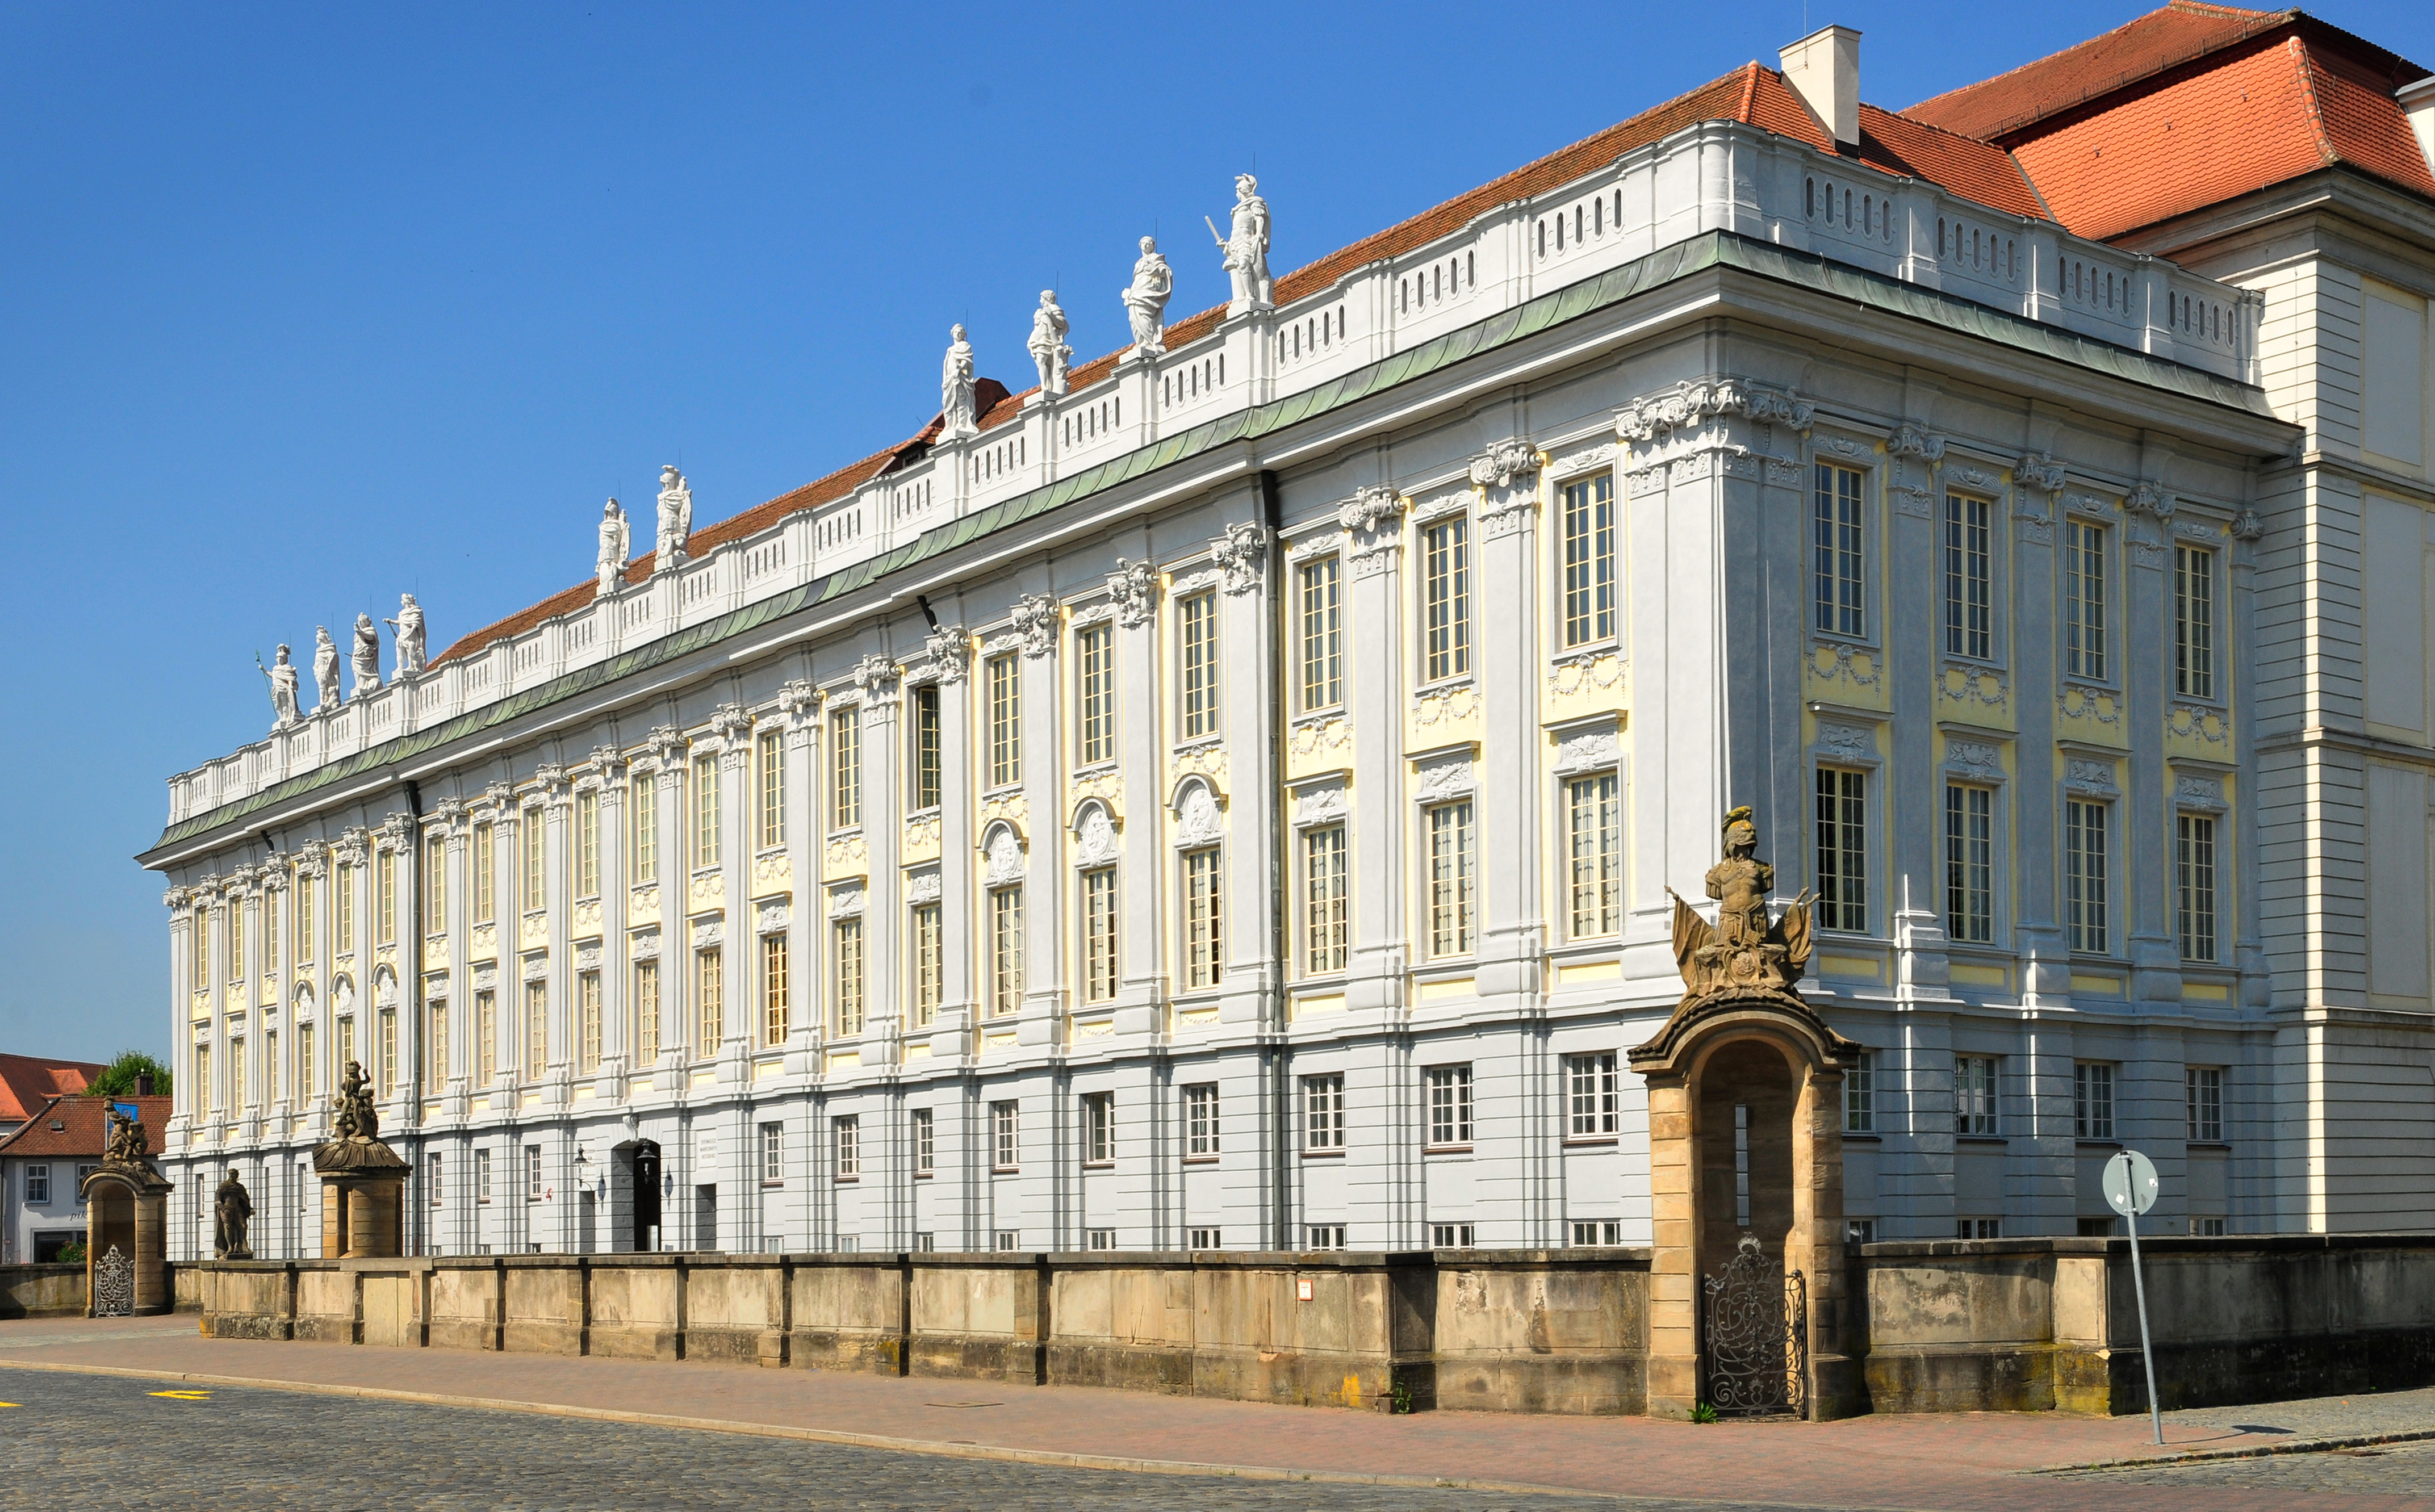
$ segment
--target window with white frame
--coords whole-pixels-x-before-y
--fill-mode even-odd
[[[1304,712],[1332,708],[1341,703],[1340,586],[1338,558],[1331,556],[1302,564],[1297,574],[1301,707]]]
[[[723,958],[719,950],[713,948],[696,952],[696,990],[699,1036],[694,1050],[697,1058],[708,1058],[716,1055],[723,1037]]]
[[[1997,1062],[1993,1057],[1959,1056],[1955,1060],[1956,1134],[1967,1136],[1995,1136],[2000,1132],[1998,1122]]]
[[[599,1068],[603,1047],[603,997],[600,972],[594,971],[579,973],[577,981],[578,1017],[577,1031],[578,1073],[590,1075]],[[444,1059],[444,1015],[434,1017],[434,1054]]]
[[[1120,974],[1118,945],[1118,902],[1116,868],[1110,867],[1086,870],[1081,877],[1083,942],[1082,997],[1085,1002],[1112,1001],[1118,992]]]
[[[1012,1252],[1019,1248],[1019,1230],[994,1230],[993,1238],[993,1249],[998,1252]]]
[[[2219,1067],[2190,1067],[2185,1069],[2185,1138],[2191,1143],[2219,1143],[2224,1141],[2223,1108],[2223,1069]]]
[[[1184,930],[1184,978],[1187,988],[1203,988],[1217,986],[1221,972],[1222,948],[1219,851],[1215,847],[1190,850],[1183,857]]]
[[[1084,1159],[1085,1164],[1101,1165],[1114,1163],[1114,1094],[1110,1092],[1086,1093],[1082,1098]]]
[[[1435,805],[1425,811],[1428,849],[1428,943],[1433,957],[1468,954],[1473,948],[1475,870],[1473,804],[1467,799]]]
[[[1431,1225],[1433,1249],[1469,1249],[1476,1246],[1476,1227],[1470,1223],[1436,1224]]]
[[[1873,1244],[1877,1242],[1877,1220],[1874,1218],[1851,1218],[1846,1220],[1846,1243],[1851,1244]]]
[[[492,1152],[486,1148],[474,1151],[474,1175],[475,1199],[477,1205],[487,1205],[492,1201]]]
[[[993,1169],[999,1172],[1011,1172],[1019,1169],[1018,1121],[1018,1104],[1011,1100],[994,1102],[991,1105]]]
[[[446,842],[445,834],[433,834],[425,841],[420,879],[423,900],[423,931],[429,935],[443,934],[447,930]],[[278,893],[266,893],[262,916],[262,945],[265,970],[275,971],[278,965]],[[593,890],[596,894],[596,806],[595,812],[595,885]],[[579,820],[582,796],[579,795]]]
[[[993,789],[1017,784],[1022,778],[1020,661],[1015,653],[1008,653],[990,658],[985,666],[988,728],[988,764],[989,784]]]
[[[1616,601],[1616,533],[1613,477],[1610,472],[1564,484],[1561,497],[1563,643],[1566,648],[1609,640],[1615,635]]]
[[[1194,1227],[1189,1229],[1188,1248],[1192,1250],[1218,1250],[1223,1247],[1221,1230],[1215,1227]]]
[[[26,1203],[38,1207],[50,1203],[50,1166],[46,1163],[30,1163],[26,1166]]]
[[[766,1186],[782,1185],[785,1178],[785,1147],[783,1124],[775,1121],[759,1124],[759,1143],[762,1183]]]
[[[913,810],[936,809],[942,802],[942,776],[941,715],[940,689],[936,683],[925,683],[911,689],[911,752],[910,791]]]
[[[858,707],[851,706],[837,710],[831,716],[831,829],[843,830],[858,827],[861,822],[861,734]]]
[[[933,1110],[928,1108],[912,1109],[912,1138],[914,1171],[917,1176],[927,1176],[936,1173],[935,1120]]]
[[[1567,830],[1570,936],[1577,938],[1615,934],[1620,929],[1621,899],[1621,810],[1618,774],[1611,771],[1571,779],[1565,785]]]
[[[1944,806],[1947,937],[1963,943],[1989,943],[1993,937],[1993,900],[1994,792],[1986,787],[1947,782]]]
[[[836,1178],[841,1181],[858,1180],[861,1174],[860,1160],[858,1115],[844,1115],[832,1119],[832,1139]]]
[[[1421,530],[1424,639],[1424,681],[1438,681],[1468,675],[1471,663],[1470,618],[1471,586],[1467,520],[1458,515],[1425,525]]]
[[[1092,1228],[1086,1231],[1086,1249],[1094,1251],[1114,1251],[1116,1247],[1114,1228]]]
[[[1568,1223],[1569,1245],[1573,1247],[1614,1247],[1622,1245],[1622,1223],[1618,1220],[1573,1220]]]
[[[2180,813],[2176,817],[2175,882],[2177,920],[2181,957],[2188,962],[2212,963],[2218,959],[2217,922],[2217,820],[2206,814]]]
[[[2065,520],[2063,529],[2064,670],[2068,676],[2102,681],[2109,677],[2107,527],[2076,520]]]
[[[383,849],[377,853],[375,872],[375,944],[393,944],[396,937],[397,909],[396,871],[398,856],[394,849]],[[233,980],[242,977],[245,970],[243,940],[242,906],[231,909],[231,975]]]
[[[634,988],[635,1068],[647,1068],[658,1058],[662,1042],[660,964],[655,958],[636,962],[633,971]],[[487,1009],[486,994],[476,994],[480,1009]],[[486,1045],[490,1037],[486,1027],[480,1037]],[[486,1053],[484,1082],[490,1081]]]
[[[1816,772],[1817,918],[1820,928],[1863,934],[1868,928],[1867,889],[1866,774],[1856,770],[1822,766]]]
[[[575,821],[575,894],[579,898],[596,897],[601,889],[599,831],[599,795],[597,789],[587,787],[577,794]],[[445,926],[435,922],[435,930]],[[432,873],[435,879],[441,874],[436,871]],[[435,912],[435,921],[440,917]]]
[[[2001,1237],[2001,1218],[1959,1218],[1956,1223],[1956,1238],[1964,1240],[1980,1239],[1996,1239]]]
[[[762,1001],[761,1045],[767,1050],[784,1045],[788,1029],[790,957],[787,936],[782,932],[765,935],[760,942]]]
[[[1425,1068],[1426,1143],[1432,1148],[1468,1147],[1473,1142],[1474,1123],[1473,1067],[1465,1064]]]
[[[1872,1049],[1862,1051],[1846,1068],[1844,1077],[1844,1132],[1856,1134],[1875,1134],[1875,1088],[1880,1052]]]
[[[527,1177],[526,1194],[527,1202],[541,1202],[546,1194],[541,1146],[525,1146],[525,1160]]]
[[[692,866],[697,869],[714,868],[721,864],[720,775],[717,754],[704,754],[694,759],[692,774],[693,804],[693,848]]]
[[[1302,835],[1304,970],[1310,975],[1331,974],[1345,970],[1349,924],[1349,861],[1345,826],[1339,823],[1308,829]]]
[[[2110,943],[2109,899],[2110,805],[2102,801],[2074,797],[2065,802],[2065,910],[2069,949],[2078,953],[2106,953]]]
[[[639,886],[658,882],[657,852],[658,816],[655,771],[634,773],[628,797],[630,885]],[[476,897],[481,919],[490,918],[487,876],[490,867],[487,844],[476,844]]]
[[[1991,511],[1990,502],[1948,493],[1945,500],[1943,557],[1945,652],[1953,656],[1981,661],[1992,658],[1994,629]]]
[[[990,891],[990,1017],[998,1018],[1013,1015],[1020,1009],[1024,988],[1023,893],[1020,885],[997,887]]]
[[[1184,596],[1177,605],[1176,623],[1178,671],[1178,720],[1181,737],[1188,741],[1217,734],[1218,730],[1218,665],[1217,656],[1217,601],[1215,593],[1206,592]]]
[[[1218,1088],[1214,1084],[1200,1084],[1183,1088],[1186,1159],[1215,1159],[1219,1153]]]
[[[1867,634],[1864,591],[1862,474],[1859,471],[1819,462],[1813,472],[1813,576],[1814,626],[1819,631],[1859,639]]]
[[[2115,1139],[2114,1094],[2116,1066],[2110,1062],[2080,1061],[2074,1065],[2074,1130],[2077,1140],[2108,1141]]]
[[[1321,1074],[1301,1078],[1303,1111],[1303,1147],[1305,1152],[1340,1153],[1345,1147],[1344,1083],[1341,1074]]]
[[[784,759],[784,730],[772,729],[762,731],[756,738],[755,747],[758,782],[758,816],[756,848],[767,851],[786,845],[786,768]]]
[[[832,1032],[843,1039],[856,1037],[863,1033],[866,1003],[863,921],[858,916],[832,920]]]
[[[1345,1226],[1341,1224],[1327,1225],[1307,1225],[1305,1230],[1305,1249],[1312,1251],[1342,1251],[1345,1247]]]
[[[1565,1060],[1567,1087],[1567,1136],[1576,1139],[1615,1136],[1619,1126],[1619,1082],[1617,1057],[1613,1052],[1571,1055]]]
[[[2215,552],[2204,548],[2177,544],[2175,548],[2175,662],[2176,693],[2185,696],[2211,700],[2215,696]]]
[[[1076,727],[1079,765],[1086,766],[1113,761],[1116,753],[1116,695],[1113,624],[1103,621],[1075,631],[1076,680]]]
[[[933,902],[914,904],[910,911],[910,936],[914,995],[914,1020],[916,1026],[931,1025],[943,1000],[943,975],[944,951],[941,904]]]

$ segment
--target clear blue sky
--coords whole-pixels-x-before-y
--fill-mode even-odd
[[[166,777],[263,734],[270,713],[252,659],[416,591],[434,646],[588,576],[602,498],[647,505],[660,462],[682,461],[707,524],[913,433],[936,408],[936,369],[951,321],[969,323],[984,372],[1028,386],[1023,341],[1038,290],[1062,287],[1081,357],[1118,347],[1133,238],[1156,230],[1178,268],[1177,313],[1225,298],[1200,220],[1231,203],[1231,175],[1255,164],[1274,214],[1281,272],[1838,21],[1863,29],[1863,95],[1895,109],[2118,26],[2145,6],[1826,5],[1475,6],[748,7],[0,5],[0,447],[7,458],[9,587],[0,597],[0,689],[10,776],[0,812],[0,1050],[103,1058],[123,1046],[167,1050],[167,966],[160,882],[130,860],[163,827]],[[2435,66],[2435,11],[2418,3],[2333,3],[2316,13]]]

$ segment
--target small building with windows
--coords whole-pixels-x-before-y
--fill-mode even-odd
[[[409,1184],[409,1251],[1319,1249],[1649,1245],[1654,1228],[1648,1088],[1628,1060],[1681,998],[1668,888],[1697,897],[1729,808],[1750,805],[1782,898],[1816,896],[1805,998],[1856,1050],[1841,1073],[1844,1210],[1856,1238],[1978,1238],[2104,1229],[2096,1171],[2127,1143],[2165,1173],[2156,1223],[2189,1233],[2435,1228],[2435,1020],[2429,951],[2435,517],[2435,93],[2425,69],[2310,18],[2180,1],[2082,46],[1900,112],[1861,102],[1858,35],[1836,26],[1398,225],[1166,328],[1164,347],[1078,366],[1063,392],[977,387],[975,435],[932,419],[902,441],[457,640],[430,662],[171,780],[169,826],[142,860],[166,878],[179,1093],[161,1164],[177,1184],[171,1258],[209,1253],[211,1172],[233,1164],[254,1194],[257,1255],[311,1255],[321,1232],[310,1160],[349,1062],[360,1062]],[[1015,352],[1021,311],[978,342]]]
[[[0,1139],[0,1263],[49,1263],[59,1262],[62,1251],[86,1242],[88,1212],[81,1192],[83,1177],[100,1166],[108,1148],[110,1108],[133,1109],[149,1143],[157,1145],[172,1112],[172,1097],[148,1095],[113,1098],[63,1093],[46,1098],[23,1124]],[[208,1231],[201,1253],[210,1254]]]

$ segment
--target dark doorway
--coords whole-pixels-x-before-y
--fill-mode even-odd
[[[653,1141],[642,1141],[617,1151],[618,1175],[628,1191],[630,1218],[630,1248],[647,1253],[660,1248],[662,1190],[661,1147]]]

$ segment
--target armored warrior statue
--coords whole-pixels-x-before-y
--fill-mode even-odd
[[[1233,211],[1230,234],[1217,237],[1233,287],[1228,309],[1229,316],[1272,307],[1272,286],[1267,260],[1271,230],[1268,205],[1256,192],[1256,180],[1245,173],[1235,179],[1237,199]]]
[[[252,1211],[250,1195],[232,1166],[216,1190],[215,1199],[215,1250],[216,1258],[242,1260],[253,1258],[247,1241],[247,1228]]]
[[[351,696],[360,697],[381,686],[380,649],[377,627],[369,612],[359,612],[354,627],[352,658],[354,681]]]
[[[340,702],[340,655],[326,627],[317,627],[317,643],[315,662],[317,687],[317,713],[335,709]]]
[[[596,557],[597,591],[599,596],[607,596],[615,593],[621,582],[630,549],[630,526],[617,499],[607,500],[598,532],[598,548]]]
[[[1131,283],[1120,295],[1129,316],[1133,344],[1129,356],[1144,358],[1164,354],[1163,314],[1173,290],[1173,275],[1168,264],[1157,250],[1154,238],[1147,236],[1140,238],[1141,258],[1136,262]]]
[[[942,426],[940,440],[950,441],[966,438],[977,434],[976,404],[976,369],[974,349],[966,338],[966,330],[959,322],[952,327],[951,343],[942,361],[941,383]]]
[[[284,643],[277,647],[273,665],[267,672],[275,717],[275,728],[285,729],[296,724],[299,718],[299,690],[298,674],[290,660],[290,647]]]
[[[397,618],[385,620],[393,629],[396,644],[397,675],[401,679],[422,672],[424,668],[425,637],[423,612],[411,593],[402,595],[401,612]]]
[[[1772,865],[1755,858],[1756,832],[1749,806],[1730,810],[1723,822],[1723,858],[1705,874],[1706,895],[1719,902],[1718,923],[1713,927],[1669,888],[1674,903],[1673,944],[1689,1000],[1731,990],[1792,993],[1810,954],[1809,894],[1805,889],[1772,923],[1767,900],[1775,881]]]
[[[1073,351],[1065,340],[1069,328],[1068,318],[1058,303],[1054,290],[1043,290],[1028,347],[1038,370],[1041,391],[1048,397],[1062,397],[1068,390],[1068,363]]]
[[[675,465],[664,465],[658,497],[657,540],[654,571],[665,571],[686,561],[692,507],[689,485]]]

